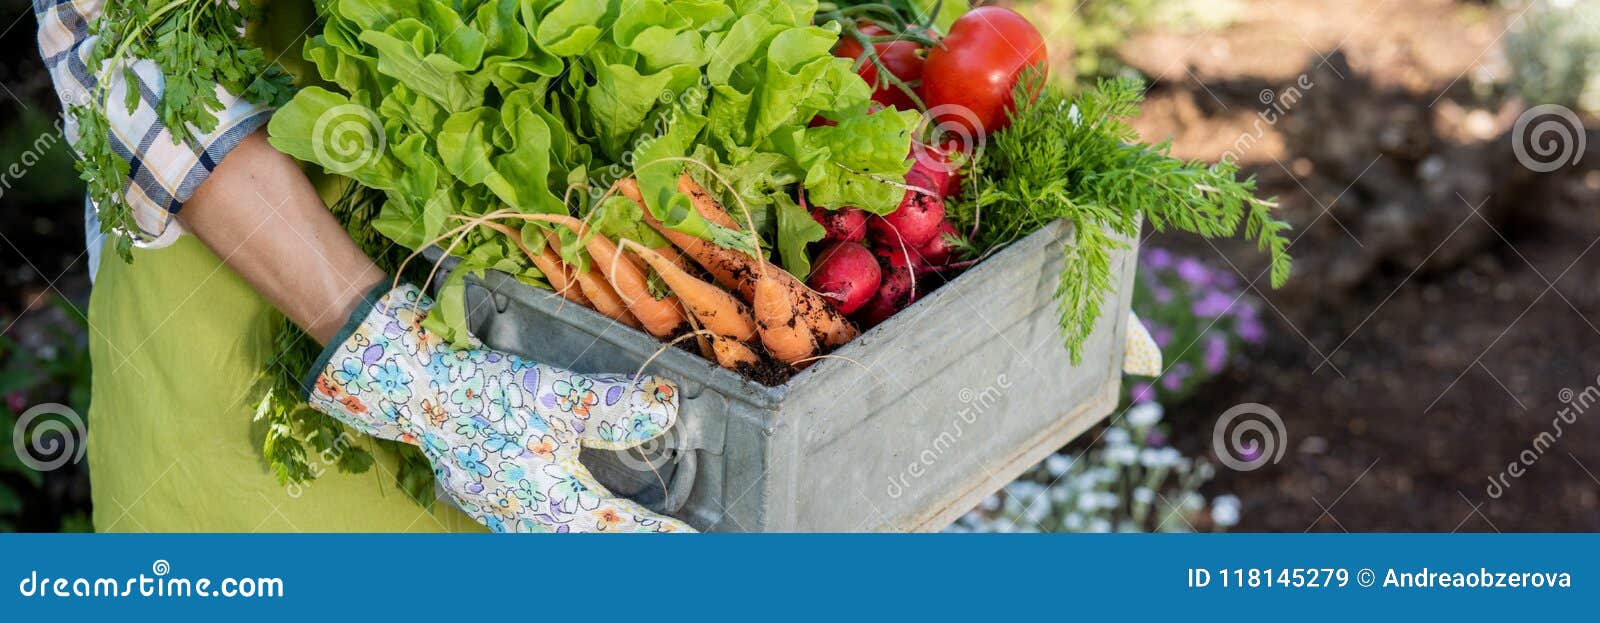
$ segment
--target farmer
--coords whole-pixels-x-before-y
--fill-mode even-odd
[[[86,206],[89,264],[94,285],[88,314],[93,375],[89,460],[97,531],[383,531],[489,529],[507,531],[687,531],[687,525],[608,494],[577,461],[579,447],[628,448],[659,435],[676,421],[677,395],[671,381],[615,375],[580,375],[485,348],[456,349],[419,325],[433,303],[414,285],[394,280],[364,255],[324,205],[328,184],[314,184],[290,158],[268,145],[263,128],[272,111],[225,92],[216,129],[176,145],[154,114],[165,82],[154,62],[135,63],[136,84],[127,84],[123,70],[98,73],[85,65],[94,43],[89,24],[101,13],[102,1],[34,0],[41,52],[63,104],[85,101],[98,79],[111,80],[103,105],[110,121],[108,141],[130,165],[124,193],[141,231],[114,233],[136,238],[132,263],[122,261],[100,228],[95,204]],[[449,503],[423,510],[393,485],[397,458],[374,448],[378,468],[356,476],[328,467],[311,483],[285,488],[260,458],[261,433],[253,428],[256,380],[277,365],[279,313],[326,347],[304,382],[308,403],[363,434],[421,446]],[[249,36],[292,71],[303,68],[296,43],[313,18],[310,2],[276,2]],[[362,435],[346,435],[333,450],[371,443]],[[124,97],[130,88],[140,93],[137,108],[129,114]]]

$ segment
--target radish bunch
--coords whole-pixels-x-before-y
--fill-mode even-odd
[[[946,155],[932,148],[918,147],[915,162],[905,176],[906,192],[897,208],[884,216],[872,215],[851,207],[838,210],[814,209],[811,214],[826,230],[807,285],[823,294],[841,313],[851,315],[866,327],[874,326],[913,303],[927,289],[925,276],[934,276],[951,262],[959,235],[954,225],[946,218],[944,201],[958,186]]]

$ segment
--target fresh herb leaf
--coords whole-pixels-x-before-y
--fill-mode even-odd
[[[1171,157],[1167,145],[1143,146],[1127,120],[1137,115],[1144,90],[1137,80],[1124,78],[1105,81],[1073,98],[1057,87],[1041,87],[1041,76],[1030,75],[1019,83],[1016,98],[1021,103],[1008,128],[991,136],[968,181],[971,192],[949,204],[951,216],[966,229],[979,223],[973,245],[981,251],[1000,247],[1062,218],[1074,225],[1074,241],[1066,250],[1066,263],[1055,292],[1061,311],[1060,328],[1074,363],[1081,359],[1083,345],[1100,318],[1102,297],[1116,286],[1111,263],[1112,253],[1140,234],[1141,218],[1159,231],[1170,228],[1211,238],[1235,235],[1243,222],[1244,234],[1270,256],[1272,286],[1279,287],[1290,274],[1286,223],[1272,216],[1273,201],[1256,199],[1254,178],[1240,178],[1233,163],[1210,164]]]

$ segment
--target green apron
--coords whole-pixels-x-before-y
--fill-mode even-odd
[[[259,454],[261,435],[252,420],[259,396],[252,390],[259,373],[274,361],[274,337],[282,316],[194,237],[186,234],[168,248],[134,251],[134,262],[126,264],[109,248],[103,255],[89,308],[92,397],[87,445],[96,531],[441,531],[482,530],[481,526],[445,502],[436,503],[432,512],[425,511],[394,486],[395,456],[373,448],[369,439],[350,431],[345,440],[373,451],[377,463],[363,475],[339,472],[334,454],[307,459],[323,475],[304,485],[280,486]],[[269,23],[254,36],[269,38],[268,53],[289,48],[283,59],[298,61],[298,45],[275,46],[304,31],[310,17],[308,2],[278,2]]]

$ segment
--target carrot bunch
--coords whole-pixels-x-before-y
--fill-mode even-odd
[[[548,244],[537,252],[527,247],[514,229],[490,220],[482,224],[511,238],[563,298],[589,307],[617,321],[666,340],[692,332],[710,337],[701,341],[703,355],[732,370],[745,372],[768,358],[794,368],[803,367],[831,349],[856,338],[860,330],[816,292],[784,270],[762,258],[671,229],[643,209],[644,221],[672,244],[655,249],[629,239],[611,240],[572,216],[552,214],[504,214],[504,218],[546,223],[572,231],[592,260],[589,272],[564,262],[559,253],[560,240],[553,231],[544,231]],[[703,218],[732,230],[745,231],[706,190],[684,173],[677,186]],[[616,184],[616,191],[644,208],[643,198],[634,179],[624,179]],[[650,292],[648,276],[653,271],[672,293],[658,298]]]

